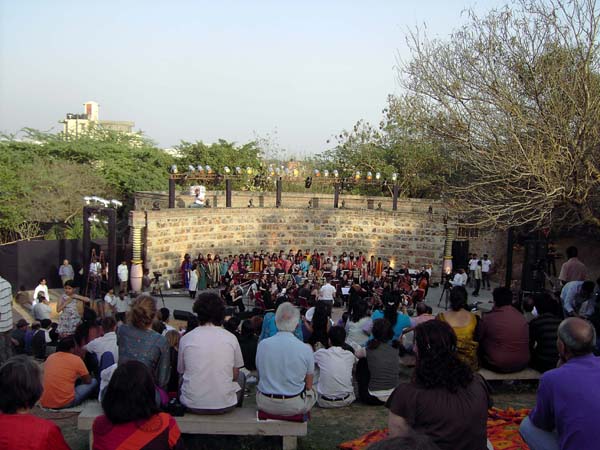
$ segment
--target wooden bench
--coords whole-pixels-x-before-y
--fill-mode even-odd
[[[494,372],[490,370],[485,368],[481,368],[478,372],[482,377],[488,381],[509,380],[539,380],[541,373],[536,370],[531,368],[527,368],[517,372],[509,373],[502,373]]]
[[[181,417],[174,417],[182,433],[191,434],[224,435],[250,435],[273,436],[282,436],[283,441],[282,450],[295,450],[297,446],[297,437],[307,435],[307,422],[302,423],[274,420],[258,421],[256,409],[251,408],[237,408],[231,412],[221,415],[202,415],[186,414]],[[92,426],[95,418],[103,413],[99,402],[89,402],[78,417],[78,429],[89,431],[90,446],[92,450]]]

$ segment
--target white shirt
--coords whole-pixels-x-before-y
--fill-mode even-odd
[[[95,354],[97,358],[99,363],[103,354],[106,352],[112,352],[115,362],[118,361],[118,354],[117,337],[115,332],[108,332],[102,336],[95,339],[89,342],[86,346],[87,351]]]
[[[128,276],[129,276],[128,272],[128,268],[126,264],[120,264],[117,271],[118,277],[121,282],[125,282],[128,281]]]
[[[52,308],[47,304],[43,302],[38,302],[33,308],[33,313],[35,320],[41,321],[42,320],[46,319],[50,319],[51,317]]]
[[[466,285],[468,280],[468,275],[466,272],[462,274],[461,275],[463,279],[463,283],[461,284]]]
[[[162,333],[162,334],[164,337],[167,333],[168,332],[172,330],[174,331],[178,331],[176,329],[167,323],[166,322],[162,322],[165,326],[165,328]]]
[[[45,285],[39,284],[35,289],[33,295],[33,305],[35,305],[38,301],[38,294],[39,292],[43,292],[46,299],[50,301],[49,293],[47,285]]]
[[[102,269],[102,267],[100,263],[98,262],[92,262],[91,264],[90,262],[89,272],[95,275],[99,275]]]
[[[329,283],[327,283],[319,289],[319,300],[322,300],[333,301],[336,293],[336,289]]]
[[[314,354],[315,365],[320,368],[319,380],[316,388],[318,393],[330,398],[342,398],[353,391],[352,374],[353,365],[357,360],[353,353],[340,347],[333,346],[328,349],[323,349],[317,350]]]
[[[188,290],[191,291],[196,291],[197,289],[198,277],[198,273],[196,270],[192,270],[190,273]]]
[[[477,265],[478,260],[475,258],[474,258],[469,261],[469,268],[471,271],[475,271],[477,268],[478,263]]]
[[[464,279],[461,273],[456,273],[452,281],[451,282],[452,286],[463,286],[464,284]]]
[[[482,260],[482,272],[486,273],[487,271],[488,273],[492,264],[492,261],[488,259],[484,259],[486,260]]]
[[[130,301],[129,297],[125,296],[122,301],[120,297],[116,297],[114,306],[117,313],[125,313],[129,311],[130,305]]]
[[[116,302],[116,298],[117,298],[114,294],[112,295],[108,293],[107,293],[104,298],[104,301],[109,305],[114,306]]]
[[[205,325],[196,328],[182,337],[180,342],[178,354],[178,371],[182,376],[181,394],[180,399],[185,406],[197,409],[218,409],[230,407],[237,403],[237,397],[236,392],[242,388],[233,379],[233,369],[243,367],[244,363],[240,347],[237,338],[231,333],[222,328],[211,325]]]

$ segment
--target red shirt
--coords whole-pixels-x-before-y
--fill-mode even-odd
[[[23,450],[44,450],[48,449],[57,450],[71,450],[65,441],[60,428],[52,422],[29,414],[0,414],[0,449]]]

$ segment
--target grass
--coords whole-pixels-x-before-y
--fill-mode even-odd
[[[386,427],[387,411],[383,406],[366,406],[357,402],[349,407],[338,409],[323,409],[316,407],[311,412],[312,418],[308,426],[308,435],[299,439],[298,444],[299,450],[323,450],[334,449],[342,442],[353,439],[369,431]],[[281,439],[276,437],[253,437],[189,435],[184,437],[188,450],[204,449],[217,450],[247,450],[258,449],[262,450],[281,449]],[[500,408],[532,408],[535,404],[537,383],[493,383],[492,388],[493,405]],[[77,413],[64,413],[48,412],[35,408],[32,414],[52,420],[61,428],[67,442],[73,450],[83,450],[88,448],[88,437],[87,432],[77,430]],[[244,407],[255,407],[254,388],[251,388],[249,396],[245,399]]]

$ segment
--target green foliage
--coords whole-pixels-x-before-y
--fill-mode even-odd
[[[0,140],[0,241],[5,242],[39,236],[37,228],[23,224],[43,224],[44,229],[53,223],[73,223],[71,219],[81,214],[83,203],[82,197],[86,195],[97,195],[111,198],[115,197],[127,204],[132,204],[134,192],[146,190],[166,190],[168,186],[168,169],[175,159],[154,146],[152,142],[139,135],[131,135],[103,130],[72,140],[65,140],[62,134],[51,134],[25,128],[23,140],[16,140],[14,136],[3,136]],[[61,234],[62,224],[46,235]]]
[[[337,137],[338,143],[336,147],[312,159],[310,163],[321,169],[338,170],[341,177],[352,179],[357,170],[361,172],[361,179],[366,178],[367,172],[371,172],[374,180],[377,172],[381,172],[381,181],[386,180],[391,182],[393,173],[397,174],[401,197],[439,197],[446,181],[453,173],[454,165],[451,152],[441,141],[430,135],[420,121],[419,110],[414,103],[414,98],[390,96],[379,129],[361,120],[349,131],[344,131]],[[358,182],[353,185],[352,192],[373,195],[381,192],[381,183],[367,184]],[[392,188],[389,183],[387,193]]]

